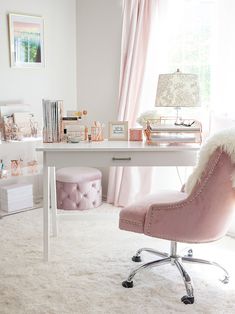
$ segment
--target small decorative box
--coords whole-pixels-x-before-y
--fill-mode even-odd
[[[133,128],[129,129],[129,140],[132,141],[142,141],[143,139],[143,132],[142,128]]]

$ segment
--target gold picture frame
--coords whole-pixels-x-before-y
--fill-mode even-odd
[[[128,121],[110,121],[109,124],[109,134],[108,139],[111,141],[128,141]]]

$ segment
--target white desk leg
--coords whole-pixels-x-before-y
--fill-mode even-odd
[[[57,218],[57,206],[56,189],[56,180],[55,167],[50,167],[50,183],[51,207],[52,228],[52,235],[56,237],[58,233]]]
[[[48,261],[49,259],[49,248],[50,244],[49,239],[50,241],[49,235],[50,237],[49,231],[50,233],[49,224],[49,214],[50,194],[50,171],[48,165],[47,167],[46,158],[46,154],[44,151],[43,160],[43,255],[44,261]]]

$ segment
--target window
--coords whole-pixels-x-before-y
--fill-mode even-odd
[[[214,49],[216,37],[216,0],[159,0],[158,15],[155,25],[153,25],[149,52],[146,69],[140,111],[144,111],[154,107],[156,89],[157,85],[158,74],[175,72],[179,68],[182,72],[198,74],[200,83],[200,91],[201,105],[208,108],[210,105],[212,86],[212,78],[215,60],[215,49]]]
[[[211,79],[214,60],[213,53],[215,34],[215,1],[210,1],[186,0],[180,1],[181,5],[177,1],[173,1],[169,1],[169,11],[166,16],[166,20],[169,27],[166,27],[166,33],[165,35],[167,39],[166,46],[164,47],[165,53],[165,64],[167,64],[166,69],[167,72],[174,72],[178,68],[182,70],[182,72],[198,74],[200,84],[201,104],[208,106],[210,102],[211,88]]]

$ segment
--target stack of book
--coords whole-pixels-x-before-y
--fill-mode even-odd
[[[43,109],[43,142],[48,143],[59,142],[61,141],[62,133],[62,127],[63,105],[63,101],[59,100],[44,100],[42,101]]]
[[[14,184],[8,185],[1,187],[0,191],[1,203],[1,209],[10,213],[30,208],[34,207],[33,206],[33,189],[32,184],[23,184],[17,183],[19,184]]]

